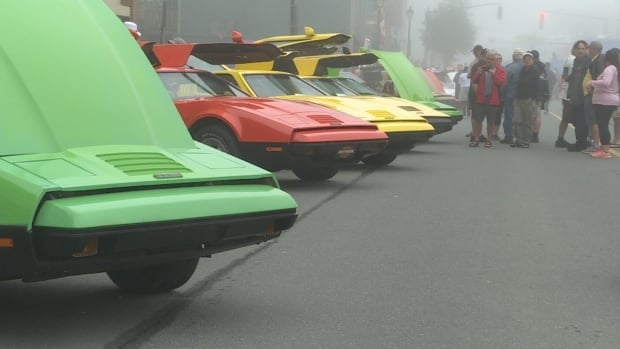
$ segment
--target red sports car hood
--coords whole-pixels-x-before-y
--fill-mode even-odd
[[[375,125],[369,122],[350,115],[346,113],[335,110],[311,102],[301,101],[292,101],[266,98],[246,97],[212,97],[208,99],[209,103],[221,103],[229,109],[233,109],[240,112],[251,113],[284,124],[294,127],[296,129],[310,128],[365,127],[376,129]]]

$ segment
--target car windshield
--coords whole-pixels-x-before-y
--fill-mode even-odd
[[[209,97],[218,96],[248,96],[244,92],[210,73],[206,72],[160,72],[159,76],[170,96],[174,99],[188,99]]]
[[[359,94],[357,94],[351,90],[340,84],[335,80],[331,78],[306,78],[305,80],[307,81],[328,94],[334,96],[355,96]]]
[[[189,56],[189,57],[186,65],[192,68],[193,68],[206,71],[216,71],[221,70],[223,69],[222,65],[216,65],[208,63],[205,61],[192,55]]]
[[[285,74],[247,74],[245,77],[246,82],[258,97],[266,97],[288,95],[307,95],[322,96],[327,95],[320,90],[316,88],[307,82],[296,76]]]
[[[379,95],[376,91],[368,86],[353,79],[349,78],[334,78],[337,82],[350,89],[359,95],[368,96]]]

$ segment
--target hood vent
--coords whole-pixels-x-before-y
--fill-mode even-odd
[[[342,124],[342,121],[339,120],[329,115],[308,115],[307,117],[319,123],[324,124],[328,124],[332,125],[337,124]]]
[[[368,113],[378,118],[394,119],[396,116],[388,111],[384,110],[367,110]]]
[[[121,153],[101,154],[96,156],[129,176],[146,175],[153,175],[163,173],[187,173],[191,171],[182,165],[166,156],[160,153],[140,152],[133,153]]]
[[[411,106],[404,105],[399,107],[400,108],[407,111],[420,112],[420,110],[418,108]]]

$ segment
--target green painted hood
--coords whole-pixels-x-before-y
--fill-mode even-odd
[[[399,93],[401,98],[407,99],[413,101],[436,101],[425,78],[413,64],[409,61],[405,55],[400,52],[392,51],[387,51],[371,50],[372,53],[379,57],[379,61],[386,71],[392,80]]]
[[[154,146],[103,146],[68,149],[59,153],[34,154],[0,157],[0,187],[3,193],[0,197],[0,223],[7,225],[20,225],[30,227],[39,209],[46,213],[46,222],[58,220],[82,226],[86,223],[96,226],[108,224],[127,224],[154,221],[216,216],[225,212],[231,214],[295,208],[296,204],[290,196],[280,190],[277,181],[271,173],[247,163],[242,160],[198,143],[195,148],[184,150],[167,150]],[[88,206],[87,214],[71,205],[62,215],[48,213],[50,205],[64,205],[78,201],[80,206]],[[225,191],[232,197],[244,197],[243,204],[220,199],[226,196]],[[218,189],[206,189],[226,186],[226,190]],[[211,192],[220,192],[215,197]]]
[[[48,226],[68,228],[147,223],[158,221],[201,218],[224,215],[296,209],[296,202],[282,190],[271,173],[234,157],[193,141],[156,73],[127,29],[101,0],[10,0],[0,2],[0,13],[5,14],[0,22],[0,75],[1,79],[0,130],[0,225],[31,228],[34,223]]]
[[[193,144],[173,104],[146,58],[126,28],[102,1],[82,0],[60,0],[48,1],[28,0],[12,1],[0,1],[0,13],[7,14],[0,23],[0,31],[4,34],[0,40],[0,75],[2,79],[0,111],[0,129],[4,131],[0,139],[0,155],[59,152],[64,149],[107,144],[144,145],[190,148]],[[46,15],[33,15],[33,11]]]

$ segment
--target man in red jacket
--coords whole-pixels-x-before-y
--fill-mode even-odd
[[[477,85],[475,98],[475,102],[473,108],[473,134],[474,138],[468,146],[475,147],[479,145],[483,122],[486,117],[487,127],[487,135],[491,135],[495,134],[495,117],[500,104],[500,87],[505,85],[506,79],[506,75],[505,70],[501,64],[498,64],[498,53],[494,50],[487,50],[486,64],[479,66],[472,76],[471,83]],[[490,136],[485,143],[485,147],[490,148],[492,145],[492,139]]]

